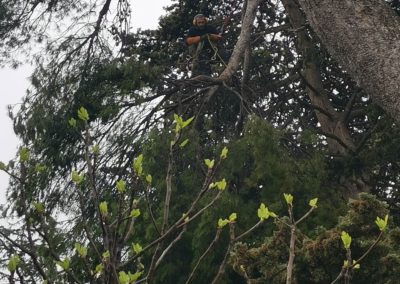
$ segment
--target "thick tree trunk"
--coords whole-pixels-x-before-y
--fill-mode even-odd
[[[298,0],[305,13],[310,24],[332,56],[373,99],[378,104],[400,123],[400,19],[390,7],[382,0]]]

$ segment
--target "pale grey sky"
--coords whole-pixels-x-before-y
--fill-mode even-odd
[[[0,131],[1,135],[0,142],[0,161],[6,163],[14,157],[18,146],[18,141],[12,129],[12,123],[7,114],[7,106],[10,105],[17,107],[29,86],[29,77],[32,71],[32,66],[23,66],[15,70],[8,68],[0,69]],[[132,5],[133,15],[131,25],[133,29],[141,28],[144,29],[155,29],[158,25],[158,18],[166,12],[162,9],[171,3],[171,0],[131,0]],[[8,177],[4,172],[0,171],[0,202],[2,205],[5,201],[5,195],[8,182]]]

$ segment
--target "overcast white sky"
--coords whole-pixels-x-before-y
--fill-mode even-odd
[[[29,86],[28,78],[32,71],[32,66],[23,66],[15,70],[7,68],[0,69],[0,161],[6,163],[14,157],[18,146],[18,141],[14,134],[12,127],[12,123],[7,114],[7,105],[13,105],[17,107]],[[162,9],[171,3],[171,0],[132,0],[133,14],[131,25],[135,29],[139,28],[146,29],[155,29],[158,25],[158,18],[166,12]],[[5,173],[0,171],[0,202],[2,205],[5,201],[5,194],[8,182],[8,177]]]

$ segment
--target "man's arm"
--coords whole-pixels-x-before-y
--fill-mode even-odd
[[[190,45],[197,44],[201,41],[204,40],[206,40],[208,36],[210,36],[210,40],[214,42],[215,42],[219,41],[222,37],[218,32],[215,27],[209,26],[206,34],[202,35],[203,36],[196,35],[196,33],[192,30],[190,29],[187,36],[185,40],[186,44],[190,46]]]
[[[186,44],[190,46],[190,45],[197,44],[201,41],[201,37],[199,36],[187,36],[186,40]]]
[[[216,42],[222,39],[222,36],[219,34],[210,34],[210,39],[214,42]]]
[[[222,37],[214,26],[210,26],[209,29],[210,40],[214,42],[216,42],[222,39]]]
[[[220,40],[221,40],[222,36],[217,33],[215,34],[210,33],[212,34],[205,34],[201,36],[187,36],[186,41],[187,45],[191,46],[189,45],[197,44],[201,41],[207,39],[207,36],[209,36],[211,41],[216,42]]]

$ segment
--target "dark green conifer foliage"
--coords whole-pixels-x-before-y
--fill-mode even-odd
[[[49,243],[58,245],[51,248],[44,242],[36,246],[41,263],[50,277],[67,283],[73,280],[58,272],[50,251],[60,254],[73,250],[75,242],[85,240],[83,218],[94,233],[96,245],[102,246],[96,203],[87,203],[83,215],[71,220],[68,226],[57,221],[54,214],[61,212],[79,216],[78,192],[71,185],[70,176],[73,169],[80,171],[85,163],[84,144],[81,137],[85,124],[79,120],[73,128],[71,120],[81,106],[88,110],[93,142],[100,144],[101,155],[94,159],[97,172],[96,182],[113,215],[117,212],[118,198],[114,188],[117,180],[126,177],[127,187],[135,189],[136,197],[144,196],[145,188],[129,174],[133,159],[143,152],[145,171],[153,176],[153,190],[149,195],[157,226],[161,225],[169,142],[173,136],[170,129],[172,113],[176,113],[186,118],[195,116],[193,129],[186,134],[190,144],[174,154],[173,197],[170,219],[175,220],[181,217],[205,175],[204,159],[218,156],[224,144],[229,147],[229,157],[216,178],[227,178],[228,189],[217,203],[188,228],[176,248],[169,253],[153,278],[154,283],[185,283],[189,273],[214,237],[218,220],[235,211],[238,215],[236,230],[241,233],[258,221],[257,209],[261,201],[280,216],[286,215],[286,205],[281,194],[290,192],[295,198],[295,215],[300,216],[308,210],[308,200],[318,197],[318,208],[301,226],[300,248],[295,271],[298,283],[327,283],[336,277],[342,265],[345,252],[340,243],[340,230],[348,230],[355,240],[354,255],[359,256],[368,246],[376,235],[375,218],[384,216],[388,210],[397,225],[399,218],[399,130],[392,122],[350,79],[330,57],[310,31],[323,87],[334,110],[341,115],[349,109],[346,126],[356,147],[342,155],[329,152],[328,141],[315,113],[325,111],[313,105],[306,89],[310,87],[303,74],[305,58],[295,44],[298,33],[291,27],[280,1],[263,1],[260,6],[252,36],[250,57],[251,63],[246,72],[242,69],[210,98],[205,95],[209,85],[190,82],[182,58],[188,48],[181,42],[195,15],[200,12],[208,15],[211,23],[221,28],[223,18],[229,17],[230,21],[224,28],[224,48],[232,52],[240,31],[242,1],[174,1],[161,18],[159,30],[131,33],[107,19],[101,29],[115,40],[107,45],[99,39],[98,34],[86,34],[83,38],[67,37],[59,46],[50,45],[32,77],[32,88],[24,100],[20,110],[12,115],[15,132],[30,150],[30,160],[23,165],[16,161],[7,164],[7,171],[17,177],[27,177],[22,184],[17,178],[11,179],[5,216],[19,216],[27,224],[33,220],[40,232],[49,232]],[[269,220],[237,245],[222,283],[242,283],[241,263],[250,275],[276,284],[282,281],[287,260],[288,229]],[[0,48],[3,55],[0,62],[6,62],[10,51],[32,40],[45,41],[41,36],[51,15],[58,19],[67,14],[77,16],[87,8],[86,1],[20,1],[2,1],[0,5]],[[393,228],[354,275],[355,283],[368,282],[372,273],[376,284],[383,278],[389,284],[398,280],[398,231]],[[214,278],[227,246],[228,232],[224,231],[217,245],[200,265],[192,283],[207,283]],[[346,208],[346,184],[348,180],[368,181],[372,193],[389,204],[386,208],[368,194]],[[144,203],[139,203],[142,207],[142,221],[135,224],[136,235],[127,242],[148,243],[158,235]],[[1,260],[5,266],[9,255],[18,252],[23,260],[20,273],[28,279],[41,277],[31,258],[14,247],[1,235],[2,249],[8,255]],[[32,14],[25,14],[19,19],[29,24],[20,30],[22,23],[14,21],[21,4],[46,10],[36,26],[31,25]],[[83,268],[83,260],[73,254],[71,264],[78,278],[87,283],[90,278]],[[46,208],[44,223],[32,208],[33,202],[43,203]],[[94,39],[92,47],[88,47],[90,40],[68,58],[67,53],[92,35]],[[101,257],[90,251],[90,260],[93,265],[101,262]],[[151,261],[151,253],[146,253],[141,260],[147,268]],[[25,236],[27,228],[25,224],[13,236]],[[225,67],[219,62],[214,67],[216,77]],[[398,10],[399,1],[390,1],[394,9]],[[7,228],[0,229],[7,236],[13,235]],[[84,180],[81,187],[88,188],[91,182]],[[121,53],[110,52],[117,45]],[[22,248],[31,245],[21,239]],[[133,262],[128,268],[133,271],[137,268]],[[121,8],[128,2],[120,0]],[[211,201],[206,198],[199,206]]]

